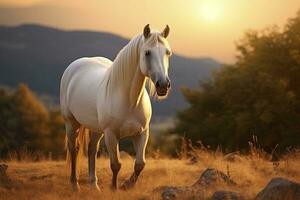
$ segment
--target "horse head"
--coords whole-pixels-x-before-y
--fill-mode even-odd
[[[144,27],[143,35],[144,41],[141,49],[140,56],[140,67],[142,72],[146,77],[150,78],[153,83],[155,87],[156,93],[158,96],[163,97],[167,96],[169,90],[171,86],[171,82],[168,75],[169,65],[169,58],[172,53],[169,45],[166,39],[169,34],[170,29],[167,24],[162,32],[151,31],[149,24]]]

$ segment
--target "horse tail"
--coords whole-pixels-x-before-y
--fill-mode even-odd
[[[87,153],[88,144],[89,140],[89,131],[86,127],[82,126],[80,126],[80,127],[77,131],[78,134],[76,139],[75,148],[77,152],[76,165],[76,170],[78,176],[80,172],[80,163],[82,159]],[[66,157],[67,165],[70,170],[71,168],[71,157],[70,152],[68,146],[68,138],[66,134],[65,139],[65,148],[67,152]]]

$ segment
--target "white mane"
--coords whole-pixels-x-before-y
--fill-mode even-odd
[[[139,57],[139,53],[143,42],[143,38],[142,35],[137,35],[139,36],[134,37],[127,45],[122,48],[114,60],[109,72],[109,85],[114,88],[119,86],[123,86],[128,87],[131,82],[133,72],[134,74],[138,65]],[[125,85],[121,85],[120,83],[125,83]]]
[[[138,35],[131,40],[127,45],[123,47],[117,55],[110,68],[109,75],[109,81],[108,79],[109,84],[108,91],[112,91],[120,87],[130,88],[132,81],[134,77],[133,74],[138,72],[135,71],[139,69],[139,59],[142,46],[147,47],[158,45],[159,42],[163,44],[169,48],[167,41],[163,38],[159,32],[152,32],[150,37],[145,41],[143,35]],[[145,78],[148,86],[150,96],[157,98],[154,85],[150,78]],[[134,104],[137,102],[131,102]]]

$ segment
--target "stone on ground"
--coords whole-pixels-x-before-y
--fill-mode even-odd
[[[193,186],[214,186],[221,185],[226,184],[224,185],[233,186],[237,184],[228,176],[222,172],[213,168],[208,168],[202,173],[199,179],[195,182]]]
[[[11,181],[6,172],[7,172],[8,166],[9,165],[4,164],[0,164],[0,187],[6,188],[10,187],[11,183]]]
[[[212,195],[211,200],[243,200],[244,198],[240,195],[234,192],[228,191],[217,191]]]
[[[261,192],[259,192],[255,199],[256,200],[300,200],[300,184],[283,178],[277,177],[279,178],[273,178]]]

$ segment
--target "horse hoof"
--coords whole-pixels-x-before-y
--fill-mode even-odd
[[[130,181],[131,180],[127,180],[121,185],[120,189],[124,190],[128,190],[134,187],[134,182]]]
[[[80,187],[78,183],[79,182],[75,183],[72,183],[72,187],[73,191],[77,191],[75,192],[80,191]]]
[[[110,188],[112,191],[118,191],[118,187],[116,186],[111,185]]]

